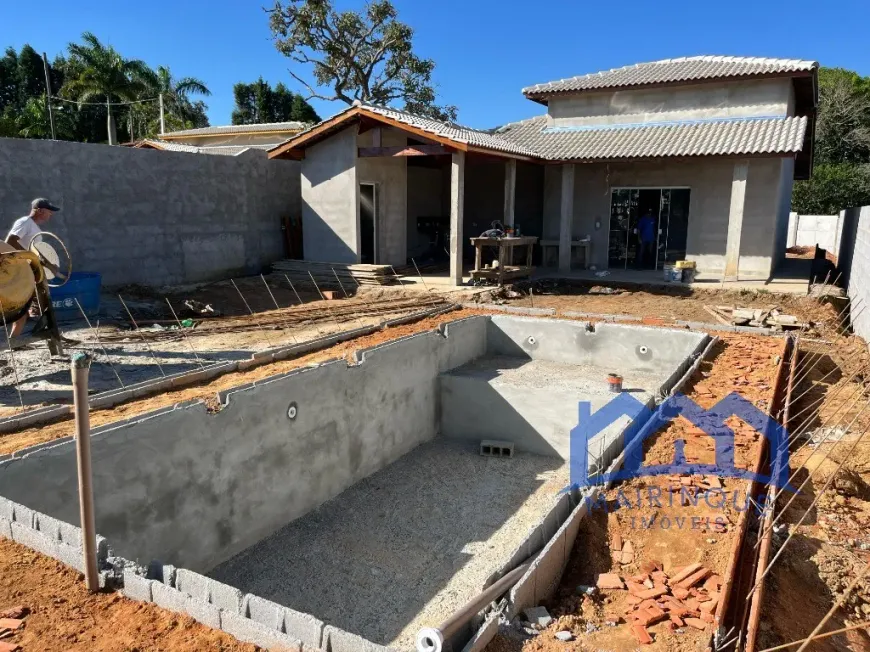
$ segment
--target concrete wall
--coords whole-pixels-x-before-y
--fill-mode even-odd
[[[72,255],[74,270],[101,272],[106,286],[133,283],[153,285],[185,283],[255,272],[284,255],[281,218],[299,214],[299,163],[269,160],[262,156],[223,157],[68,142],[18,139],[0,139],[0,211],[7,230],[15,219],[28,213],[32,198],[46,196],[62,208],[46,228],[61,237]]]
[[[790,211],[788,219],[788,237],[787,246],[812,246],[816,245],[836,255],[839,250],[840,240],[843,227],[842,214],[832,215],[801,215]]]
[[[611,189],[617,187],[687,187],[691,189],[687,241],[687,259],[696,260],[701,273],[722,274],[724,265],[734,160],[721,158],[711,158],[694,161],[577,165],[575,175],[573,237],[592,236],[591,260],[599,268],[607,268]],[[784,242],[787,225],[783,217],[790,195],[791,176],[788,171],[794,161],[778,158],[755,158],[750,161],[743,222],[739,272],[743,278],[768,278],[774,263],[774,251],[778,237]],[[548,165],[544,172],[543,229],[544,237],[557,238],[559,231],[559,201],[561,190],[561,168]]]
[[[357,168],[357,134],[355,128],[348,128],[329,138],[308,148],[301,166],[301,186],[304,256],[306,260],[328,262],[356,263],[360,261],[359,212],[359,194]]]
[[[429,331],[364,351],[359,365],[349,366],[343,359],[232,390],[224,398],[228,405],[218,413],[208,413],[201,402],[182,405],[118,425],[94,430],[92,441],[97,529],[111,540],[118,554],[145,563],[155,558],[202,572],[225,560],[389,464],[438,432],[438,373],[468,362],[485,350],[486,318],[451,322],[442,333]],[[0,463],[0,494],[70,523],[78,523],[76,469],[73,442],[64,442]],[[296,419],[287,418],[291,402],[298,408]]]
[[[627,124],[740,117],[765,117],[789,115],[792,86],[791,79],[766,79],[700,84],[658,89],[641,89],[577,94],[573,96],[554,97],[549,102],[549,113],[553,126],[581,126]]]
[[[848,247],[849,251],[841,251],[838,263],[843,267],[844,277],[848,282],[848,295],[854,305],[859,299],[863,299],[863,305],[857,310],[852,322],[854,331],[870,343],[870,315],[864,308],[870,301],[870,205],[860,208],[850,209],[842,213],[845,225],[842,241],[844,248]]]
[[[372,183],[376,184],[378,247],[375,261],[379,264],[404,265],[407,257],[408,171],[407,157],[365,157],[357,159],[357,183]],[[393,129],[382,129],[382,147],[407,146],[407,134]],[[357,136],[358,147],[372,147],[373,130],[370,130]]]

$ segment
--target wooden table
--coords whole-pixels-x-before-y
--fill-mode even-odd
[[[538,237],[528,236],[518,237],[479,237],[470,239],[471,243],[475,248],[475,266],[471,273],[472,279],[483,279],[496,280],[500,286],[503,281],[530,276],[533,270],[532,259],[534,246],[538,241]],[[497,260],[499,265],[495,268],[482,268],[482,249],[487,246],[498,248]],[[513,265],[514,249],[520,246],[527,246],[526,265]]]

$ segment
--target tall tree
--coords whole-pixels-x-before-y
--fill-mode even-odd
[[[190,119],[194,115],[193,106],[189,96],[193,95],[210,96],[211,92],[202,81],[194,77],[186,77],[177,79],[173,76],[169,67],[165,66],[157,66],[155,77],[151,82],[152,86],[148,90],[163,97],[165,111],[172,114],[183,123]]]
[[[276,0],[275,7],[269,11],[271,28],[277,49],[298,65],[310,67],[314,82],[308,81],[291,69],[290,74],[308,90],[311,97],[327,100],[339,100],[351,105],[356,100],[385,106],[401,99],[406,110],[443,120],[456,120],[456,106],[439,106],[435,104],[436,92],[431,78],[435,65],[434,60],[421,58],[414,54],[412,44],[413,30],[397,19],[398,14],[390,0],[369,0],[361,11],[336,11],[331,0]]]
[[[117,145],[117,132],[111,104],[116,99],[131,101],[139,98],[139,94],[147,87],[147,82],[153,79],[155,74],[142,60],[126,59],[112,47],[103,45],[95,35],[86,31],[82,36],[83,44],[70,44],[68,49],[72,57],[81,61],[83,65],[77,77],[68,80],[64,87],[65,93],[80,102],[86,102],[99,98],[105,100],[107,115],[107,126],[109,145]]]
[[[291,92],[284,84],[279,82],[274,89],[261,77],[251,84],[241,83],[235,84],[233,89],[235,102],[235,107],[232,113],[232,124],[238,125],[277,122],[298,121],[311,123],[319,122],[320,118],[314,109],[302,96]]]

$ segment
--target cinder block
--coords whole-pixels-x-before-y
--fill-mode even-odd
[[[34,528],[35,512],[29,508],[14,502],[10,501],[13,509],[13,520],[24,526],[30,528]]]
[[[190,596],[175,589],[155,581],[151,586],[153,602],[162,608],[180,613],[184,613],[185,603]]]
[[[69,546],[57,540],[54,547],[55,552],[52,556],[59,561],[83,573],[85,572],[85,563],[82,548],[78,547]]]
[[[324,641],[323,648],[332,652],[394,652],[394,649],[386,647],[373,643],[354,634],[349,633],[334,626],[329,625],[324,628]]]
[[[151,590],[153,602],[164,609],[188,615],[198,621],[212,628],[220,628],[220,610],[215,606],[203,600],[192,597],[185,593],[156,581],[145,580],[151,582]]]
[[[288,635],[311,647],[317,648],[321,646],[324,623],[311,615],[296,611],[252,594],[248,594],[244,596],[241,613],[254,621]]]
[[[250,643],[269,650],[284,652],[302,652],[302,643],[288,635],[280,632],[243,616],[238,613],[220,610],[220,628],[227,633],[241,641]],[[337,651],[333,647],[333,652]]]
[[[537,568],[534,563],[523,577],[514,586],[510,592],[510,606],[508,612],[508,618],[513,619],[526,608],[534,605],[535,595],[535,585],[537,572]]]
[[[175,586],[178,590],[210,603],[226,611],[241,614],[243,593],[238,589],[216,581],[187,569],[178,569],[175,578]]]
[[[6,520],[11,522],[14,518],[14,503],[6,498],[0,497],[0,518],[6,519]]]
[[[131,599],[146,602],[152,602],[152,585],[154,581],[141,576],[129,569],[123,570],[123,579],[124,585],[121,592],[125,596]]]
[[[12,536],[13,540],[36,551],[49,556],[53,558],[57,558],[57,552],[56,547],[59,543],[46,535],[16,521],[11,523]]]
[[[221,610],[216,606],[188,596],[185,602],[184,612],[199,622],[209,627],[216,629],[220,629],[221,625]]]
[[[0,517],[0,537],[3,537],[7,539],[13,539],[11,527],[11,521],[4,517]]]

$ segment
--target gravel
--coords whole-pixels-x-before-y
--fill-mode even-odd
[[[212,570],[209,576],[249,592],[313,615],[377,643],[412,651],[416,633],[422,626],[436,626],[481,590],[485,581],[510,555],[553,505],[568,482],[568,467],[562,460],[520,453],[509,459],[483,457],[467,445],[438,439],[420,446],[380,472],[356,484],[341,495]]]

